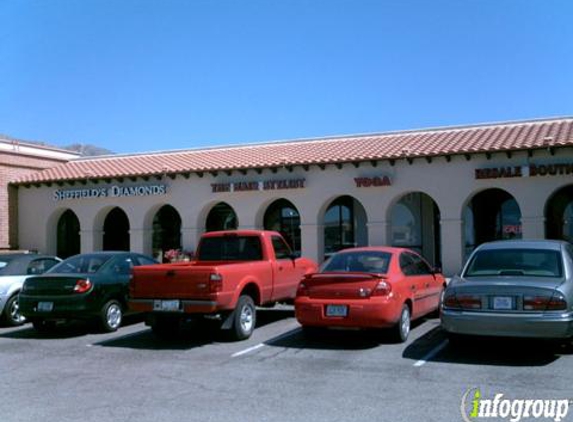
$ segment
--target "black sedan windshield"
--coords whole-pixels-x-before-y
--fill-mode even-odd
[[[334,255],[322,265],[320,272],[363,272],[381,274],[387,273],[391,257],[391,254],[386,252],[370,251],[360,251],[358,252],[354,252],[338,253]]]
[[[111,255],[94,254],[92,255],[80,255],[69,258],[52,268],[48,273],[80,273],[93,274],[99,271],[104,265],[107,262],[114,256]]]
[[[466,271],[463,277],[502,276],[554,277],[562,277],[562,271],[561,256],[558,251],[537,249],[490,249],[476,252],[468,266]]]

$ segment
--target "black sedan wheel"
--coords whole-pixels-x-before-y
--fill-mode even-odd
[[[100,325],[103,331],[108,332],[114,332],[121,326],[123,318],[123,309],[121,305],[118,301],[114,300],[110,300],[103,306],[101,311],[100,318]]]

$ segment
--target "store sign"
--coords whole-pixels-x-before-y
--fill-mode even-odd
[[[54,200],[56,201],[77,199],[100,198],[112,197],[113,198],[122,197],[145,196],[150,196],[165,195],[167,192],[167,185],[161,184],[155,185],[139,185],[123,186],[115,185],[104,187],[88,188],[68,189],[56,190],[54,193]]]
[[[567,175],[573,174],[573,163],[561,163],[557,164],[531,164],[524,166],[510,166],[479,169],[475,169],[475,179],[494,179],[505,178],[528,177]]]
[[[355,183],[357,188],[374,187],[378,187],[391,186],[391,179],[387,176],[377,176],[373,177],[360,177],[354,178]]]
[[[211,184],[212,192],[216,193],[229,192],[263,191],[274,190],[297,189],[305,188],[305,178],[300,179],[288,179],[274,180],[238,182],[216,183]]]

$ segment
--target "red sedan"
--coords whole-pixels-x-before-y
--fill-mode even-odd
[[[428,265],[425,260],[412,250],[392,247],[365,247],[344,250],[335,254],[322,265],[318,273],[307,275],[299,285],[295,302],[295,313],[297,319],[303,328],[324,327],[369,328],[393,328],[397,340],[402,342],[407,339],[410,329],[410,321],[437,310],[446,283],[442,274]]]

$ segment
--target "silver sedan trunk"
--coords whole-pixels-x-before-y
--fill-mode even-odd
[[[482,245],[472,254],[460,276],[453,278],[444,294],[441,317],[443,328],[450,334],[545,338],[567,338],[573,336],[573,309],[572,250],[570,245],[564,242],[550,241],[501,241]]]

